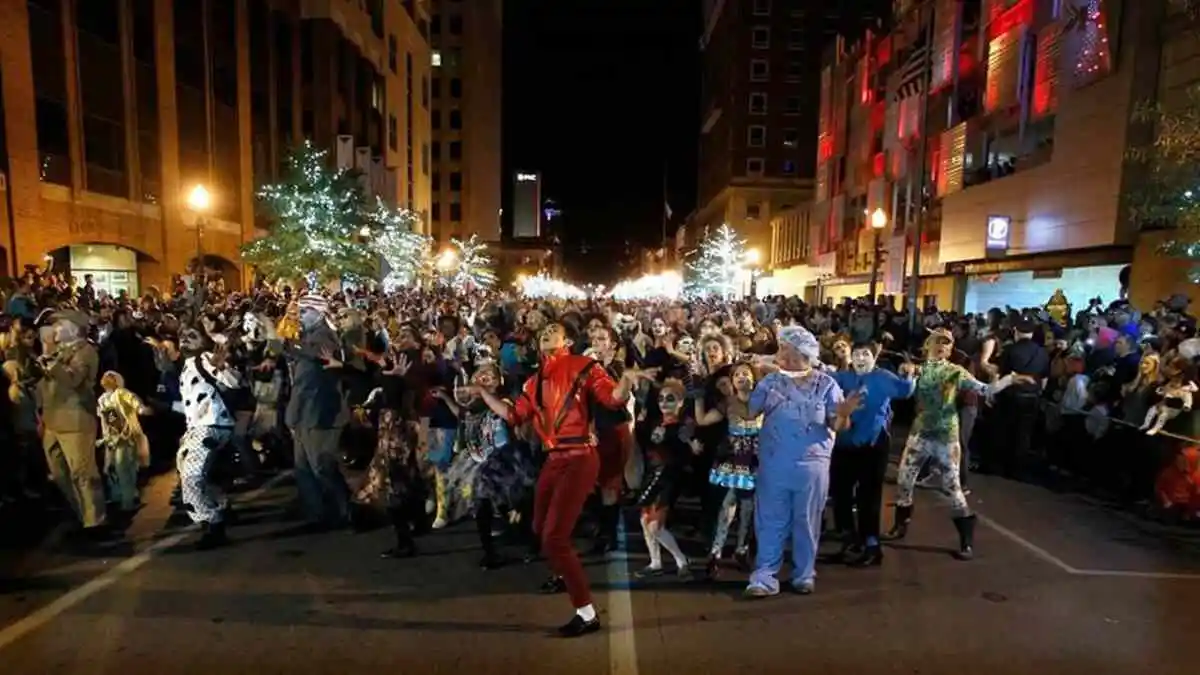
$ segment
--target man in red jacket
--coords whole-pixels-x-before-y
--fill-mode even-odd
[[[550,323],[538,334],[541,357],[538,371],[526,381],[515,403],[510,404],[480,389],[474,390],[496,414],[504,416],[514,427],[530,422],[548,453],[536,486],[533,527],[540,537],[542,551],[555,575],[543,588],[549,592],[567,590],[576,612],[570,622],[560,627],[557,632],[564,637],[575,637],[597,631],[600,627],[584,569],[572,545],[571,536],[586,500],[595,487],[599,470],[599,459],[591,429],[589,401],[614,409],[623,408],[638,380],[653,376],[651,371],[627,370],[618,383],[592,359],[571,353],[575,328],[559,323]]]

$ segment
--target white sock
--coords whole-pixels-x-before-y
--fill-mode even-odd
[[[650,563],[649,567],[655,569],[662,569],[661,545],[655,531],[657,528],[652,526],[649,521],[643,521],[642,524],[644,538],[648,551],[650,559]]]
[[[682,569],[688,566],[688,561],[686,557],[682,552],[676,540],[671,532],[663,526],[657,533],[657,538],[664,548],[671,554],[675,561],[677,568]]]
[[[597,612],[592,604],[587,605],[576,609],[576,614],[585,621],[589,622],[595,620],[597,616]]]

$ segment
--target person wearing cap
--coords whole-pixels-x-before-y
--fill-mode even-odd
[[[925,343],[925,362],[920,366],[915,395],[917,411],[899,463],[894,523],[884,540],[900,540],[906,537],[913,510],[915,485],[922,466],[931,461],[940,471],[943,492],[949,496],[953,523],[959,535],[959,548],[954,555],[961,560],[970,560],[973,556],[973,539],[975,519],[961,486],[960,477],[961,446],[957,403],[958,395],[964,391],[974,391],[983,396],[996,394],[1015,382],[1028,385],[1032,380],[1010,372],[991,385],[978,381],[964,368],[949,361],[955,340],[949,330],[939,328],[931,331]]]
[[[1031,318],[1023,316],[1014,327],[1014,342],[1006,346],[1000,356],[998,366],[1000,376],[1014,374],[1026,376],[1028,381],[1016,383],[997,398],[999,417],[1005,420],[994,446],[989,468],[1011,478],[1019,469],[1019,463],[1029,457],[1032,450],[1033,436],[1037,423],[1043,384],[1050,372],[1050,359],[1045,347],[1032,338],[1038,331],[1038,323]]]
[[[349,407],[342,388],[341,371],[345,357],[340,339],[330,324],[328,302],[321,295],[309,294],[298,299],[300,331],[299,341],[286,351],[292,367],[292,389],[284,420],[293,433],[296,481],[306,519],[311,525],[343,525],[349,523],[351,495],[339,465],[339,450],[342,433],[350,418]]]
[[[50,330],[43,332],[45,340],[42,361],[43,376],[37,387],[38,400],[43,414],[43,446],[53,481],[61,491],[85,529],[94,533],[100,533],[105,520],[105,503],[95,450],[98,428],[95,387],[98,378],[99,358],[96,350],[85,338],[88,316],[74,310],[63,310],[52,315],[49,321]]]
[[[600,625],[584,569],[572,545],[571,536],[584,505],[596,486],[600,465],[592,430],[591,402],[613,410],[624,408],[631,393],[638,383],[654,376],[654,371],[625,370],[617,382],[594,359],[571,353],[577,334],[572,325],[551,321],[538,332],[541,359],[537,373],[527,380],[515,402],[511,404],[484,388],[474,385],[467,389],[483,400],[492,411],[506,419],[512,429],[531,422],[547,454],[535,490],[533,529],[540,537],[542,551],[555,575],[542,586],[546,593],[567,592],[576,611],[571,620],[556,631],[563,637],[576,637],[599,631]]]
[[[755,476],[756,498],[755,534],[759,544],[754,569],[745,592],[746,597],[762,598],[779,594],[779,575],[789,537],[793,546],[792,590],[805,596],[815,591],[815,564],[829,484],[829,470],[836,432],[849,427],[851,415],[861,402],[858,393],[847,399],[833,377],[819,368],[820,345],[815,337],[801,326],[786,326],[778,332],[779,351],[770,367],[773,371],[762,378],[749,397],[749,416],[763,418],[759,439],[759,465]]]

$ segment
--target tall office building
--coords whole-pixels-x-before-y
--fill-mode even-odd
[[[431,233],[441,241],[478,234],[483,240],[498,241],[500,237],[501,196],[503,176],[501,170],[502,0],[433,0],[431,4],[430,34],[433,69],[431,88],[433,141],[431,146],[433,202],[430,215]]]
[[[414,57],[413,81],[420,82],[431,60],[421,31],[422,3],[347,2],[327,0],[0,0],[0,63],[3,122],[0,126],[0,197],[0,274],[43,263],[46,255],[77,276],[91,272],[100,287],[137,293],[151,284],[164,286],[199,256],[234,286],[245,283],[248,271],[240,264],[239,247],[255,236],[254,189],[275,177],[287,150],[306,135],[333,151],[337,133],[351,133],[370,149],[370,162],[400,168],[409,149],[428,141],[428,124],[419,88],[413,106],[403,109],[406,53]],[[406,196],[414,182],[414,197],[402,201],[419,209],[430,202],[418,161],[415,181],[404,182],[406,172],[398,170],[395,187],[380,186],[380,192]],[[213,205],[203,222],[187,208],[185,194],[196,185],[207,186]],[[389,135],[393,114],[397,133]]]
[[[535,172],[523,171],[518,171],[514,174],[513,191],[513,238],[520,240],[536,239],[542,236],[542,194],[541,175]]]
[[[867,12],[868,6],[889,4],[884,0],[852,2],[828,0],[703,0],[704,31],[700,41],[702,52],[702,102],[698,176],[698,208],[688,219],[686,234],[691,244],[723,222],[733,227],[754,246],[766,251],[771,242],[769,223],[774,213],[811,199],[814,178],[822,45],[845,23],[864,20],[882,12]]]

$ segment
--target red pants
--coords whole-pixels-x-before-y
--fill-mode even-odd
[[[615,427],[598,430],[598,451],[600,464],[598,480],[599,486],[602,491],[611,491],[619,494],[623,484],[625,469],[632,451],[633,443],[632,432],[629,424],[622,424]]]
[[[541,469],[536,487],[533,520],[534,531],[540,536],[542,554],[546,557],[552,571],[563,578],[568,593],[575,609],[591,604],[590,588],[584,569],[573,547],[572,534],[585,502],[594,489],[599,469],[599,458],[594,449],[551,452]]]

